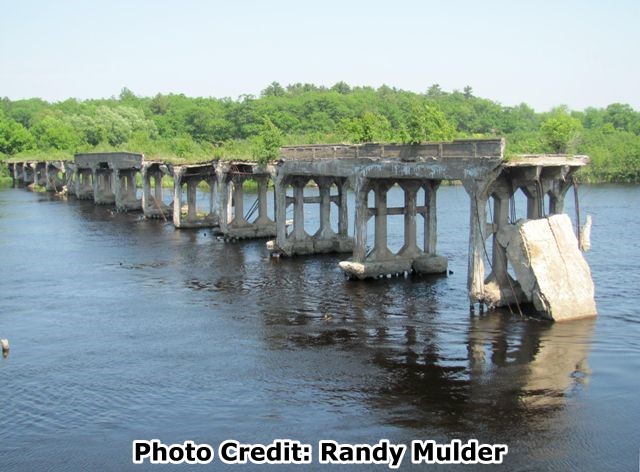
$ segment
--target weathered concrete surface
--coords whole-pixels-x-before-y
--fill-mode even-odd
[[[544,316],[557,321],[593,316],[597,314],[594,296],[594,287],[589,267],[579,249],[578,242],[574,233],[571,221],[566,214],[560,214],[535,220],[519,220],[516,224],[506,225],[497,234],[498,243],[506,249],[507,258],[516,272],[519,285],[528,301],[532,302],[535,308]]]

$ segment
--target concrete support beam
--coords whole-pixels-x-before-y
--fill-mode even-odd
[[[45,165],[45,170],[46,190],[53,192],[61,192],[65,184],[65,179],[63,173],[63,166],[62,162],[46,162]]]
[[[94,196],[94,175],[92,169],[88,168],[83,168],[77,167],[75,170],[75,176],[74,180],[75,186],[75,192],[76,198],[83,200],[93,200]]]
[[[348,236],[348,212],[346,200],[347,179],[336,177],[314,177],[290,175],[282,173],[275,180],[275,209],[276,217],[275,226],[276,240],[267,242],[268,249],[273,253],[289,256],[320,253],[349,252],[353,251],[353,239]],[[304,230],[305,214],[305,204],[318,204],[320,226],[316,234],[310,235]],[[318,184],[319,196],[315,197],[305,196],[305,188],[311,179]],[[339,225],[337,234],[331,227],[331,215],[332,203],[337,205]],[[286,210],[289,204],[293,206],[293,230],[287,235]],[[287,186],[292,186],[293,192],[292,198],[286,195]],[[337,195],[331,195],[331,190],[335,183],[337,190]]]
[[[98,205],[112,205],[115,203],[114,180],[113,170],[107,167],[103,167],[93,166],[91,169],[92,173],[93,193],[94,203]]]
[[[396,208],[387,208],[387,193],[394,183],[393,179],[361,179],[356,192],[356,223],[355,245],[352,261],[340,261],[340,266],[350,277],[359,279],[408,274],[413,272],[421,274],[432,274],[447,273],[447,259],[435,254],[436,238],[436,200],[435,196],[439,181],[399,180],[399,184],[404,193],[404,207]],[[396,255],[388,249],[387,221],[388,215],[404,215],[404,245]],[[425,249],[420,249],[417,243],[417,213],[422,213],[425,219]],[[370,252],[366,253],[367,223],[371,215],[375,216],[374,246]],[[417,193],[421,186],[425,189],[425,206],[418,208],[417,203]],[[375,208],[368,208],[368,196],[370,189],[375,193]]]
[[[221,219],[226,222],[220,226],[220,231],[225,237],[238,239],[274,237],[277,233],[276,224],[268,215],[268,195],[269,173],[250,173],[246,168],[244,172],[240,172],[228,166],[222,166],[220,172],[224,176],[217,181],[222,183],[226,197],[218,202],[221,213]],[[247,196],[244,189],[244,185],[247,180],[254,180],[257,185],[257,191],[256,198],[248,210],[245,209],[244,201]],[[252,168],[253,172],[258,169]]]
[[[143,212],[145,218],[152,219],[162,218],[163,220],[171,219],[173,215],[173,204],[166,205],[163,200],[163,191],[162,182],[163,178],[169,174],[169,170],[166,165],[154,163],[143,163],[141,169],[142,182],[143,188],[141,205]],[[151,180],[153,178],[153,189]]]
[[[125,169],[117,167],[113,169],[113,178],[116,210],[121,212],[136,211],[141,210],[141,200],[137,198],[137,187],[136,178],[138,171],[137,169]]]
[[[215,169],[211,163],[204,165],[177,166],[173,167],[174,185],[173,216],[174,227],[182,229],[199,228],[209,228],[219,226],[219,216],[215,211],[215,205],[216,197],[215,193],[217,188]],[[199,213],[197,209],[197,185],[203,181],[207,182],[210,188],[209,203],[209,212]],[[187,199],[186,204],[186,208],[183,207],[183,186],[186,186]]]

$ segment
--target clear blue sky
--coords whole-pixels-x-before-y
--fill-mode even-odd
[[[50,100],[106,97],[118,94],[125,85],[139,95],[174,92],[195,96],[236,97],[245,93],[257,94],[273,80],[283,83],[306,82],[329,85],[341,80],[356,85],[387,85],[422,92],[435,82],[448,91],[471,85],[475,93],[510,106],[524,101],[541,111],[563,103],[575,109],[625,101],[640,110],[640,0],[578,1],[465,1],[418,1],[398,0],[355,2],[327,0],[204,1],[192,0],[64,1],[0,0],[0,95],[14,99],[38,96]]]

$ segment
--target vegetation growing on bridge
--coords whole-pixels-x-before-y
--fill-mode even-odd
[[[121,150],[142,152],[147,156],[165,159],[198,160],[217,158],[247,158],[267,160],[277,156],[277,147],[286,144],[385,141],[411,143],[426,140],[445,140],[454,138],[506,136],[508,153],[568,152],[590,154],[593,163],[582,175],[583,180],[629,182],[640,182],[640,113],[626,104],[612,104],[603,109],[589,108],[583,111],[572,111],[562,107],[540,114],[524,103],[510,108],[474,95],[470,86],[461,91],[446,92],[434,84],[424,93],[415,93],[384,86],[378,88],[356,87],[340,82],[329,88],[308,84],[294,84],[284,87],[274,82],[264,89],[259,97],[244,95],[236,99],[192,98],[179,94],[139,97],[125,88],[117,98],[80,101],[70,99],[55,104],[36,99],[12,101],[5,98],[0,101],[0,152],[3,158],[35,156],[70,157],[75,152]]]

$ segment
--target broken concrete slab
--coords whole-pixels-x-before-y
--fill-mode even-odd
[[[573,230],[571,221],[565,213],[534,220],[520,220],[514,224],[504,226],[497,234],[498,243],[506,249],[507,259],[515,270],[519,284],[527,300],[533,303],[536,310],[546,317],[556,321],[573,319],[593,316],[597,314],[594,296],[594,287],[589,267],[579,249],[578,242]]]

